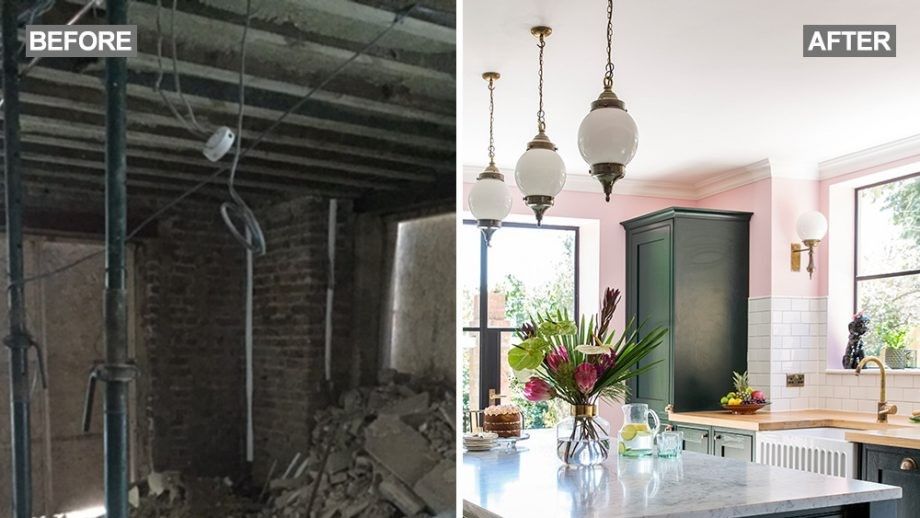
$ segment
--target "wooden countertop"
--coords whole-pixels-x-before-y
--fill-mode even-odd
[[[891,430],[914,426],[920,435],[920,425],[913,425],[906,416],[890,415],[888,424],[876,423],[876,413],[852,412],[816,409],[793,411],[769,412],[762,411],[752,415],[734,415],[726,411],[677,412],[668,414],[668,419],[675,423],[722,427],[752,431],[766,431],[824,427],[864,430]]]
[[[877,445],[899,447],[920,450],[920,425],[915,424],[913,428],[893,428],[885,430],[846,432],[845,439],[852,442]]]

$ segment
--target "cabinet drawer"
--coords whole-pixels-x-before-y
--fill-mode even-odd
[[[685,426],[675,426],[675,430],[683,433],[683,450],[707,454],[711,454],[711,429],[702,427],[701,428]]]
[[[749,435],[721,430],[717,429],[713,431],[713,438],[714,454],[723,457],[749,461],[753,461],[753,437]]]

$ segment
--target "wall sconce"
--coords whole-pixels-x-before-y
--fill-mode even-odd
[[[828,223],[824,215],[817,211],[810,211],[800,215],[797,222],[797,233],[803,244],[795,243],[791,243],[791,271],[801,271],[801,254],[807,249],[809,261],[806,271],[809,273],[809,279],[811,279],[815,270],[814,261],[814,250],[826,234],[828,227]]]

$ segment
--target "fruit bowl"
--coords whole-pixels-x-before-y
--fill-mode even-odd
[[[722,405],[723,408],[736,415],[752,415],[762,408],[770,404],[770,402],[766,402],[762,403],[753,403],[733,405]]]

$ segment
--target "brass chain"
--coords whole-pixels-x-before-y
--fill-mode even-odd
[[[539,108],[537,113],[538,133],[544,133],[546,126],[543,99],[543,91],[544,77],[543,73],[544,59],[545,37],[540,33],[538,46],[539,50],[539,80],[538,84]]]
[[[489,98],[489,143],[488,152],[490,161],[490,165],[495,165],[495,157],[494,134],[493,130],[494,122],[494,78],[490,76],[488,80]]]
[[[607,5],[607,48],[606,46],[607,58],[606,69],[603,82],[604,84],[604,89],[611,89],[613,85],[613,76],[614,66],[612,62],[612,45],[613,29],[612,24],[613,4],[613,0],[608,0]]]

